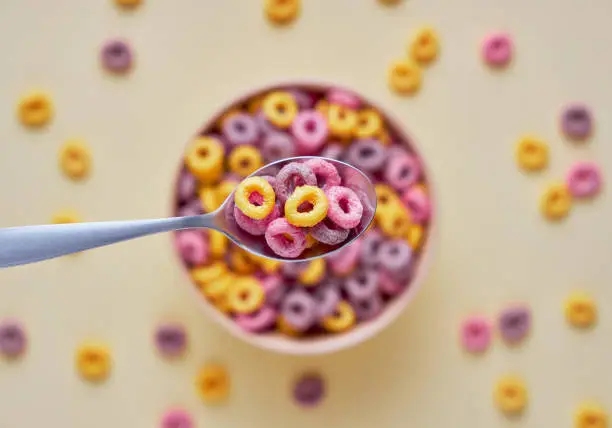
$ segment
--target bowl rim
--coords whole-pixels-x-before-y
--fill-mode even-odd
[[[229,101],[214,109],[215,113],[211,115],[191,138],[197,137],[210,128],[233,106],[246,101],[256,95],[274,90],[288,89],[292,87],[319,90],[339,89],[356,94],[367,104],[380,111],[404,145],[408,145],[424,162],[421,163],[424,175],[427,179],[427,191],[430,199],[431,209],[427,239],[421,248],[418,263],[407,285],[407,289],[399,296],[388,303],[382,313],[374,319],[364,323],[344,333],[310,338],[294,337],[286,335],[265,335],[249,332],[243,329],[234,321],[204,298],[194,285],[187,267],[182,261],[177,251],[173,252],[191,290],[195,295],[203,312],[217,324],[221,326],[233,336],[255,347],[284,354],[299,355],[316,355],[332,353],[355,346],[372,338],[393,323],[415,298],[431,270],[431,266],[437,250],[438,231],[437,220],[438,200],[430,168],[410,133],[404,129],[395,115],[386,108],[380,102],[376,102],[347,86],[319,79],[278,79],[272,82],[255,86],[246,91],[242,91],[240,96],[229,97]],[[176,190],[184,165],[179,161],[179,170],[174,174],[175,180],[171,193],[171,214],[176,215]],[[175,233],[170,234],[172,248],[175,248]]]

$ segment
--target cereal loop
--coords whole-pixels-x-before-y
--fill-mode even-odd
[[[300,229],[288,223],[285,218],[278,218],[270,223],[265,233],[265,238],[268,245],[273,252],[278,255],[287,258],[297,258],[303,252],[306,247],[306,233]]]
[[[288,128],[292,123],[298,112],[298,106],[293,96],[287,92],[273,92],[265,97],[262,104],[262,110],[267,120],[272,124],[280,128]]]
[[[565,316],[567,320],[572,326],[580,328],[588,328],[593,326],[597,320],[597,307],[595,301],[587,294],[583,292],[573,292],[567,299],[565,303]]]
[[[388,76],[388,83],[391,90],[400,95],[413,95],[420,89],[422,82],[422,72],[419,66],[415,63],[406,59],[402,59],[392,63],[389,69]]]
[[[141,4],[142,0],[114,0],[115,4],[118,6],[128,8],[133,8],[138,6]]]
[[[461,329],[461,342],[463,346],[468,352],[475,353],[481,353],[487,350],[491,341],[491,326],[489,322],[486,318],[478,316],[473,316],[462,322]]]
[[[350,229],[355,227],[360,224],[363,213],[363,206],[360,200],[353,190],[342,186],[332,186],[324,192],[329,202],[329,208],[328,215],[330,219],[338,226],[345,229]]]
[[[294,191],[290,197],[286,200],[284,211],[285,217],[290,224],[294,226],[305,227],[310,227],[314,226],[324,219],[328,213],[328,198],[322,189],[314,186],[299,186]]]
[[[354,137],[360,139],[370,138],[378,136],[383,130],[383,121],[379,113],[373,109],[370,108],[361,110],[357,114],[357,122],[354,129]]]
[[[27,345],[27,336],[24,327],[18,322],[14,320],[5,320],[0,323],[0,355],[1,355],[7,358],[16,358],[22,355],[26,351]]]
[[[214,363],[208,363],[201,368],[196,378],[196,389],[201,399],[208,404],[219,404],[227,400],[230,390],[230,378],[224,366]]]
[[[602,175],[598,166],[592,162],[576,162],[570,169],[567,175],[566,180],[567,187],[571,195],[576,198],[586,198],[596,196],[600,191],[602,183]]]
[[[485,62],[488,65],[495,68],[499,68],[504,67],[511,61],[513,52],[513,47],[511,39],[507,34],[493,34],[484,41],[482,48],[482,55]]]
[[[222,145],[217,139],[210,137],[197,137],[189,146],[185,158],[186,165],[190,172],[200,180],[205,183],[211,183],[217,181],[223,172],[223,164],[224,150]]]
[[[400,204],[392,205],[389,209],[383,211],[384,214],[377,217],[377,223],[383,233],[389,237],[398,238],[404,237],[408,232],[411,225],[411,218],[406,208]]]
[[[192,418],[186,411],[179,409],[171,410],[164,414],[161,420],[161,428],[194,428],[195,425]]]
[[[593,119],[591,111],[585,105],[579,104],[572,104],[565,107],[561,115],[560,127],[563,134],[570,139],[577,141],[583,141],[589,138],[593,131]]]
[[[574,416],[574,428],[608,428],[608,417],[607,413],[602,406],[596,403],[587,402],[581,404],[576,410]]]
[[[543,141],[537,138],[528,136],[520,139],[517,144],[515,155],[517,163],[521,169],[529,171],[538,171],[543,169],[548,165],[549,155],[548,145]]]
[[[191,270],[191,275],[194,281],[201,287],[210,282],[218,278],[227,272],[227,266],[224,262],[220,261],[216,261],[211,264],[207,266],[195,268],[196,269]]]
[[[422,64],[429,64],[437,58],[440,49],[439,44],[438,36],[434,29],[429,27],[426,27],[419,30],[410,44],[410,48],[409,49],[411,58],[415,61]]]
[[[495,401],[498,407],[503,413],[510,414],[517,414],[523,411],[527,404],[527,390],[523,380],[515,376],[508,375],[499,379],[495,387],[494,394]]]
[[[326,266],[325,262],[323,258],[318,258],[310,261],[307,268],[298,274],[298,278],[300,282],[304,285],[309,286],[318,285],[325,276],[326,270]]]
[[[241,145],[232,150],[229,157],[229,167],[232,172],[242,177],[246,177],[262,167],[263,163],[262,157],[258,149],[250,145]]]
[[[541,197],[540,206],[541,211],[545,218],[552,220],[560,220],[566,217],[570,212],[572,205],[572,197],[566,185],[561,183],[550,184]]]
[[[324,329],[332,333],[340,333],[348,330],[353,327],[356,321],[356,315],[351,305],[345,301],[338,302],[338,304],[334,313],[328,316],[323,318],[321,323]]]
[[[247,314],[252,313],[259,309],[263,304],[265,296],[264,291],[260,284],[255,278],[245,276],[236,281],[228,290],[227,296],[229,304],[233,311],[240,314]]]
[[[82,221],[82,220],[79,214],[72,210],[63,210],[54,214],[51,220],[52,224],[64,224],[77,223]]]
[[[299,15],[301,7],[301,0],[265,0],[265,4],[264,8],[265,14],[269,21],[276,24],[287,24],[295,20]]]
[[[236,207],[243,213],[250,218],[258,220],[264,219],[273,211],[276,200],[276,195],[272,187],[267,180],[261,177],[249,177],[241,182],[237,187],[234,196]],[[256,202],[252,202],[252,198],[255,193],[260,197]]]
[[[45,125],[49,122],[53,115],[53,104],[51,98],[45,93],[36,91],[26,94],[19,100],[17,113],[22,124],[29,127],[40,127]]]
[[[111,360],[110,353],[107,347],[99,344],[83,344],[77,349],[76,358],[76,363],[77,371],[83,379],[93,382],[100,382],[106,379],[110,373],[111,365]]]
[[[348,139],[354,134],[358,121],[356,112],[353,110],[338,104],[330,104],[327,113],[329,132],[331,135],[341,139]]]
[[[91,155],[88,147],[82,140],[69,140],[60,148],[59,157],[59,164],[61,169],[66,176],[74,180],[78,180],[86,178],[89,174],[91,167]]]

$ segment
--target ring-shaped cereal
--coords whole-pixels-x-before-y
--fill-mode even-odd
[[[543,215],[550,220],[559,220],[567,216],[571,209],[572,205],[572,197],[566,185],[562,183],[554,183],[549,186],[542,195],[540,203],[540,208]]]
[[[223,162],[224,152],[223,145],[217,139],[210,137],[198,137],[188,147],[185,157],[185,163],[190,172],[200,180],[205,183],[211,183],[217,181],[221,176],[223,172]]]
[[[296,19],[300,12],[301,4],[301,0],[266,0],[265,3],[264,10],[267,17],[270,21],[276,24],[286,24]]]
[[[54,224],[64,224],[77,223],[82,221],[82,220],[79,214],[72,210],[66,210],[59,211],[54,214],[51,222]]]
[[[255,272],[256,267],[245,254],[245,251],[238,248],[234,248],[230,254],[230,260],[229,260],[231,268],[237,273],[246,275]]]
[[[549,155],[548,145],[543,141],[534,137],[527,136],[520,139],[517,144],[515,154],[518,165],[523,169],[530,171],[537,171],[543,169],[548,165]]]
[[[355,138],[362,139],[377,137],[383,130],[383,121],[381,115],[375,109],[367,108],[369,109],[364,109],[357,112],[357,122],[354,129],[354,134]]]
[[[306,269],[302,271],[298,274],[298,278],[300,282],[304,285],[308,286],[312,286],[318,284],[325,277],[326,269],[326,261],[322,258],[318,258],[310,261]]]
[[[259,281],[253,277],[245,277],[240,278],[231,285],[227,293],[228,302],[231,308],[235,313],[242,314],[247,314],[255,312],[263,305],[265,297],[265,293]]]
[[[515,376],[508,375],[499,379],[495,387],[494,394],[495,401],[499,409],[506,414],[517,414],[522,412],[526,406],[528,400],[526,387],[522,379]]]
[[[582,403],[576,410],[574,416],[574,428],[608,428],[608,417],[607,413],[601,405],[594,403],[586,402],[588,403]]]
[[[234,200],[237,208],[243,213],[250,218],[258,220],[264,219],[273,211],[276,200],[276,196],[274,190],[270,184],[265,178],[259,177],[249,177],[241,182],[237,187],[234,196]],[[254,195],[259,195],[257,202],[251,202]]]
[[[99,344],[90,344],[82,344],[77,350],[76,357],[76,364],[77,370],[81,377],[92,382],[100,382],[106,379],[110,373],[111,365],[111,360],[110,353],[107,347]]]
[[[354,134],[358,121],[357,113],[353,110],[344,106],[337,104],[330,104],[328,108],[327,116],[330,135],[343,139],[349,138]]]
[[[242,177],[246,177],[258,169],[263,165],[262,157],[258,149],[250,145],[242,145],[233,149],[229,157],[229,167],[232,172]]]
[[[391,90],[401,95],[411,95],[415,93],[420,89],[422,82],[422,71],[418,64],[406,59],[402,59],[394,62],[391,65],[388,72],[388,83]]]
[[[222,258],[226,254],[228,246],[228,238],[222,233],[218,231],[214,230],[209,230],[209,246],[210,254],[215,258]]]
[[[583,292],[573,292],[567,299],[565,303],[565,316],[568,322],[575,327],[586,328],[593,326],[597,320],[597,307],[595,302],[592,297]]]
[[[315,186],[298,186],[286,201],[284,211],[287,222],[294,226],[303,227],[310,227],[314,226],[325,218],[328,212],[329,202],[323,190]],[[310,203],[310,209],[302,207]]]
[[[91,155],[88,147],[83,141],[77,140],[67,140],[60,149],[59,156],[59,165],[64,174],[71,179],[78,180],[88,177],[91,167]]]
[[[416,224],[411,224],[406,235],[406,239],[409,244],[414,251],[420,249],[423,243],[424,233],[424,229],[422,225]]]
[[[429,64],[437,58],[440,48],[437,34],[433,28],[426,27],[419,30],[416,34],[410,45],[410,55],[414,61],[423,64]]]
[[[40,127],[48,123],[53,115],[53,105],[49,95],[39,91],[26,94],[19,100],[17,113],[20,120],[23,125],[33,127]]]
[[[405,236],[408,232],[412,223],[410,215],[406,208],[400,204],[395,204],[380,212],[383,213],[377,217],[377,223],[381,231],[388,237],[401,238]]]
[[[345,301],[340,301],[338,304],[334,313],[322,319],[321,324],[327,331],[334,333],[338,333],[346,331],[354,325],[356,321],[356,315],[351,305]]]
[[[209,363],[201,368],[196,378],[196,389],[201,399],[208,404],[218,404],[224,401],[228,398],[230,390],[230,379],[227,370],[222,365],[214,363]]]
[[[266,119],[272,124],[280,128],[289,128],[298,112],[298,107],[293,95],[287,92],[277,91],[279,92],[273,92],[265,97],[262,103],[262,109]]]
[[[395,204],[400,204],[401,200],[395,190],[390,186],[386,184],[378,184],[374,186],[377,199],[377,207],[391,206]]]
[[[216,261],[209,265],[201,267],[195,268],[191,270],[191,276],[198,286],[202,287],[206,284],[218,278],[223,274],[227,273],[227,266],[224,262],[220,261]]]

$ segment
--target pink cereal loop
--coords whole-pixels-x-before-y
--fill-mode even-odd
[[[278,218],[270,223],[267,228],[265,234],[265,238],[268,245],[273,252],[281,257],[290,258],[297,258],[303,252],[306,247],[306,234],[303,230],[288,223],[285,218]]]
[[[331,187],[341,185],[341,178],[335,166],[329,162],[321,159],[308,159],[305,163],[313,172],[315,174],[317,181],[317,186],[325,190]]]
[[[277,311],[269,306],[264,306],[259,310],[252,314],[244,315],[238,315],[235,320],[237,324],[245,330],[251,332],[258,332],[271,327],[276,323]]]
[[[346,187],[340,186],[333,186],[325,190],[329,206],[327,216],[338,226],[345,229],[350,229],[355,227],[360,224],[363,213],[363,206],[359,198],[354,191]]]
[[[193,230],[186,230],[184,231],[180,231],[176,233],[175,240],[176,246],[179,253],[185,262],[190,265],[200,265],[206,263],[209,257],[209,246],[207,238],[201,231]]]
[[[331,270],[336,274],[340,276],[348,275],[355,267],[359,259],[362,244],[362,240],[358,239],[340,250],[334,254],[330,255],[328,259]]]
[[[463,346],[468,352],[478,353],[483,352],[489,347],[491,340],[491,326],[489,322],[485,317],[479,316],[473,316],[464,320],[461,325],[460,339]]]
[[[494,34],[490,36],[484,41],[482,49],[483,60],[489,65],[493,67],[502,67],[508,64],[512,58],[513,48],[511,39],[508,35],[499,33],[501,34]]]
[[[175,409],[167,412],[162,418],[161,424],[161,428],[193,428],[194,424],[192,419],[190,415],[185,411],[180,409]]]
[[[355,94],[347,90],[336,88],[329,90],[327,96],[328,100],[331,104],[335,104],[343,106],[352,109],[358,109],[361,105],[361,101],[359,97]]]
[[[600,169],[595,163],[583,161],[575,163],[568,172],[566,179],[566,184],[571,195],[577,198],[583,198],[595,196],[600,191],[602,183],[602,178]]]
[[[298,113],[291,126],[291,132],[294,137],[298,154],[305,155],[316,153],[327,140],[328,134],[328,128],[326,119],[321,113],[315,110],[306,110]]]
[[[419,186],[414,186],[402,195],[401,199],[404,205],[410,212],[412,221],[419,224],[425,223],[429,220],[431,213],[431,204],[426,191]]]

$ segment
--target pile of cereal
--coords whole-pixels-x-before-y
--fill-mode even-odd
[[[327,257],[305,262],[279,262],[254,256],[231,243],[219,232],[207,230],[189,230],[176,233],[177,249],[195,284],[208,301],[248,332],[267,334],[275,332],[297,338],[341,333],[378,316],[392,300],[405,291],[420,260],[420,250],[428,236],[431,209],[427,183],[419,156],[382,113],[351,92],[334,88],[291,87],[268,90],[241,101],[229,108],[188,145],[176,189],[175,215],[192,215],[216,210],[243,180],[266,163],[295,156],[320,156],[341,160],[358,168],[370,177],[375,185],[377,204],[373,225],[357,240]],[[313,163],[308,165],[317,180],[291,190],[278,192],[278,177],[253,177],[266,195],[274,188],[277,200],[292,196],[300,188],[320,194],[338,184],[333,177],[323,184],[319,179],[324,164]],[[302,222],[305,246],[318,242],[341,242],[342,228],[331,228],[334,233],[327,233],[330,224],[323,219],[325,234]],[[283,176],[305,168],[305,162],[286,165]],[[257,226],[257,234],[265,236],[271,223]]]

